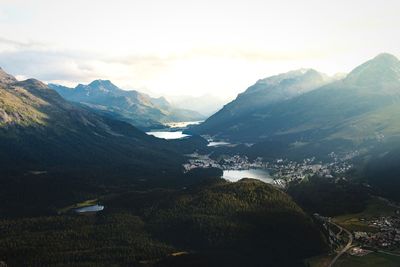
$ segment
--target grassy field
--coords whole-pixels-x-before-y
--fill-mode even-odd
[[[365,219],[383,216],[390,216],[394,215],[397,209],[391,206],[384,200],[377,198],[372,198],[369,202],[365,210],[359,213],[342,215],[333,218],[333,221],[350,231],[364,231],[373,232],[378,230],[377,228],[369,226],[360,219],[366,218]],[[382,253],[375,252],[362,257],[353,256],[346,254],[341,257],[336,263],[334,267],[384,267],[400,267],[400,257],[399,257]],[[307,259],[306,263],[311,267],[323,267],[327,266],[334,256],[324,255],[317,257]]]
[[[389,255],[382,253],[378,253],[374,252],[362,257],[353,256],[345,254],[337,261],[334,267],[400,267],[400,257]],[[333,256],[329,255],[324,255],[322,256],[315,257],[305,260],[306,266],[313,267],[327,267],[333,258]]]
[[[400,267],[400,257],[393,256],[381,253],[372,253],[365,256],[361,257],[347,255],[343,255],[336,263],[334,267]]]
[[[354,214],[349,214],[338,216],[332,219],[334,222],[342,226],[350,231],[364,231],[373,232],[378,230],[374,227],[368,226],[363,222],[359,219],[366,218],[370,218],[384,216],[391,216],[395,214],[396,208],[389,206],[387,202],[377,198],[372,198],[369,202],[366,209],[363,212]]]

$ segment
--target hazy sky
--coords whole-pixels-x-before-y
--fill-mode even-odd
[[[183,0],[111,0],[0,0],[0,65],[7,71],[21,78],[34,77],[44,81],[72,85],[89,82],[96,78],[109,79],[124,89],[134,88],[157,95],[185,94],[198,95],[209,93],[230,98],[241,92],[260,78],[302,67],[311,67],[329,74],[349,71],[357,65],[381,52],[388,52],[400,57],[400,0],[337,0],[333,1],[311,0],[283,0],[277,1],[259,0],[203,0],[199,1]]]

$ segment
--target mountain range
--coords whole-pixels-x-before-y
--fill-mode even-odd
[[[193,121],[203,120],[205,116],[193,110],[177,108],[172,105],[163,97],[157,98],[153,98],[146,94],[133,90],[128,91],[121,89],[108,80],[96,80],[87,85],[80,84],[74,88],[53,84],[48,86],[56,91],[67,100],[83,104],[105,115],[128,122],[141,129],[160,128],[165,128],[164,123],[172,122]]]
[[[169,260],[169,255],[175,251],[199,251],[202,262],[209,266],[215,263],[215,258],[223,258],[224,263],[241,261],[247,264],[250,257],[254,263],[265,262],[265,255],[269,255],[269,261],[298,265],[303,259],[325,251],[326,243],[315,223],[283,192],[262,182],[248,179],[234,184],[220,179],[220,170],[199,170],[199,176],[182,173],[183,157],[178,146],[188,146],[186,138],[180,145],[176,141],[170,142],[147,135],[130,124],[101,114],[82,104],[67,101],[47,85],[35,79],[20,81],[0,69],[0,203],[0,229],[7,229],[7,236],[2,236],[0,250],[1,259],[16,266],[35,265],[78,265],[82,263],[96,266],[118,262],[124,265],[142,265],[143,260]],[[84,216],[75,215],[75,206],[82,203],[100,202],[108,208],[103,213]],[[180,259],[171,265],[188,265],[198,261],[196,253],[194,259]],[[231,258],[237,251],[243,251],[243,244],[247,244],[246,256]],[[62,242],[52,236],[61,236]],[[106,260],[100,255],[109,255]]]
[[[342,79],[336,80],[314,70],[298,70],[260,80],[241,94],[233,101],[201,124],[192,128],[190,132],[205,135],[209,135],[216,139],[228,140],[234,142],[256,143],[253,148],[267,154],[274,155],[292,153],[303,156],[307,154],[326,154],[332,151],[347,151],[359,148],[365,148],[372,145],[390,142],[400,136],[400,126],[396,115],[400,113],[400,61],[391,54],[381,54],[356,68]]]
[[[1,260],[14,265],[83,265],[97,266],[118,264],[156,266],[259,266],[265,264],[273,266],[306,266],[305,259],[327,252],[330,232],[321,231],[319,223],[327,224],[323,216],[312,219],[293,200],[298,201],[311,212],[327,211],[332,212],[362,210],[371,192],[399,200],[400,125],[397,118],[400,113],[400,61],[392,55],[381,54],[356,68],[344,77],[331,77],[312,69],[301,69],[260,80],[200,125],[189,128],[190,132],[236,143],[252,143],[226,148],[253,158],[257,156],[275,159],[279,157],[303,159],[314,155],[320,159],[332,152],[358,152],[363,156],[357,163],[354,173],[343,174],[346,178],[307,177],[289,190],[290,196],[282,190],[260,181],[245,179],[233,183],[220,179],[223,170],[212,168],[197,168],[183,174],[184,154],[204,153],[218,158],[218,147],[207,147],[207,141],[198,136],[169,141],[147,135],[131,124],[141,125],[141,129],[181,118],[190,111],[175,109],[163,98],[153,98],[135,91],[123,91],[109,81],[99,80],[73,89],[56,85],[47,85],[35,79],[20,81],[0,69],[0,226],[4,233],[1,238],[0,254]],[[103,204],[101,212],[76,215],[77,207],[88,207]],[[339,241],[332,242],[336,250]]]
[[[64,169],[68,167],[76,169],[82,168],[88,171],[92,165],[111,169],[118,166],[125,166],[129,169],[139,169],[145,166],[150,166],[155,158],[160,159],[160,164],[167,168],[174,165],[175,160],[179,163],[181,158],[178,154],[168,149],[169,146],[166,141],[149,136],[127,123],[93,112],[90,108],[64,100],[59,94],[40,81],[33,79],[18,81],[10,75],[0,69],[0,163],[2,169],[13,169],[21,172],[35,170]],[[147,170],[155,168],[153,166]],[[179,164],[175,165],[179,168]]]

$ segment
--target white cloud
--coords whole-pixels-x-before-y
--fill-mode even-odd
[[[341,0],[330,2],[313,0],[295,1],[288,0],[276,1],[261,0],[215,1],[174,0],[168,1],[153,0],[141,1],[115,0],[111,3],[105,0],[62,0],[58,1],[50,0],[0,0],[0,65],[13,74],[71,85],[81,82],[88,82],[97,78],[110,79],[124,88],[139,88],[158,95],[167,94],[187,94],[198,95],[209,93],[232,97],[260,78],[301,67],[312,67],[328,73],[347,71],[376,54],[384,51],[400,55],[399,16],[400,2],[392,0],[385,1]]]

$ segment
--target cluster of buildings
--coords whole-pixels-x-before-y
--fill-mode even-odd
[[[400,217],[391,216],[389,217],[381,217],[374,219],[368,221],[364,220],[364,223],[379,230],[376,232],[354,232],[354,236],[355,240],[365,246],[384,249],[391,249],[400,248]]]
[[[279,159],[271,163],[266,163],[266,168],[267,168],[273,171],[273,176],[288,181],[286,182],[296,181],[300,181],[307,177],[316,175],[321,177],[332,178],[336,177],[343,178],[345,177],[339,177],[344,174],[354,166],[349,161],[334,161],[330,163],[315,163],[315,158],[306,158],[301,162],[297,162]]]
[[[225,157],[220,160],[218,162],[223,170],[244,170],[254,168],[262,168],[266,170],[267,166],[263,161],[263,159],[259,157],[253,161],[250,161],[247,156],[243,156],[235,155],[236,156],[229,157]]]
[[[395,216],[385,216],[368,219],[363,218],[359,220],[373,229],[376,229],[369,232],[359,231],[354,231],[351,233],[354,239],[353,245],[348,251],[349,254],[355,256],[364,256],[374,251],[400,251],[400,217],[396,216],[400,213],[398,210]],[[337,225],[332,222],[331,218],[322,216],[318,214],[314,214],[314,218],[323,226],[322,228],[332,248],[340,247],[343,243],[342,234],[345,230],[338,229]],[[398,252],[392,255],[399,255]]]
[[[213,160],[207,155],[203,155],[196,153],[188,155],[187,155],[189,158],[188,162],[184,164],[183,165],[184,171],[187,172],[191,170],[191,169],[200,168],[221,168],[220,164],[219,164]]]
[[[356,256],[361,257],[369,254],[373,252],[374,251],[369,250],[359,247],[354,247],[352,248],[347,252],[351,255],[354,256]]]
[[[258,158],[254,161],[250,161],[247,156],[241,156],[237,155],[233,156],[228,156],[224,157],[218,161],[213,160],[207,155],[201,155],[196,153],[194,154],[188,155],[190,159],[183,165],[184,171],[188,171],[195,168],[208,168],[212,167],[219,168],[223,170],[245,170],[253,168],[266,168],[266,164],[262,162],[262,158]]]
[[[332,162],[328,163],[314,162],[316,161],[315,157],[305,159],[301,162],[297,162],[284,159],[277,159],[270,162],[265,162],[261,157],[251,160],[246,156],[235,155],[233,156],[225,156],[217,161],[212,159],[207,155],[201,155],[196,153],[194,154],[188,155],[190,159],[183,166],[184,170],[188,171],[195,168],[208,168],[212,167],[219,168],[223,170],[244,170],[256,168],[263,169],[268,169],[273,177],[286,183],[293,181],[300,181],[307,177],[317,175],[322,177],[331,178],[335,177],[344,179],[343,175],[354,166],[347,160],[348,156],[340,157],[333,153],[329,154],[332,158]]]

